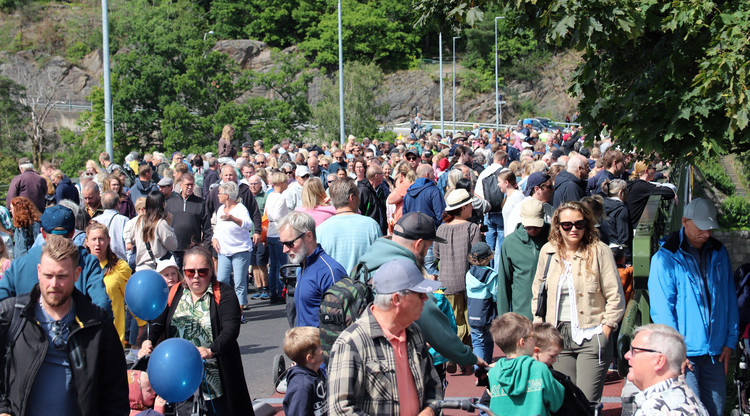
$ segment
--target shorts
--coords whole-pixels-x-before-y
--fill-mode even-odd
[[[260,243],[254,245],[250,253],[250,266],[264,266],[268,265],[269,261],[269,252],[266,243]]]

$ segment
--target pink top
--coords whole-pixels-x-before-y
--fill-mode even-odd
[[[327,206],[318,206],[311,210],[303,207],[300,207],[294,210],[296,211],[303,212],[308,214],[312,216],[315,222],[318,227],[322,222],[336,214],[336,210],[335,207],[329,205]]]
[[[5,271],[9,268],[11,264],[11,260],[5,258],[1,258],[3,259],[0,259],[0,280],[4,275]]]

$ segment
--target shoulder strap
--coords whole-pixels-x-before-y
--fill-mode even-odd
[[[156,263],[156,260],[151,248],[150,242],[146,241],[145,244],[145,246],[150,257],[153,262]]]
[[[169,291],[168,300],[168,307],[171,307],[172,302],[177,292],[181,286],[178,282],[172,286]]]
[[[546,283],[548,271],[550,266],[551,260],[552,257],[554,253],[548,253],[548,257],[547,259],[545,268],[542,281],[544,283]]]
[[[212,290],[215,301],[217,305],[217,307],[220,303],[221,297],[220,286],[218,280],[217,280],[213,282],[212,286]]]
[[[369,280],[370,273],[368,268],[364,262],[359,262],[354,268],[350,274],[349,278],[355,281],[360,281],[367,284]],[[364,272],[364,279],[360,279],[363,270]]]

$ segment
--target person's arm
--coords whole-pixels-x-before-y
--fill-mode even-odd
[[[464,366],[472,365],[477,363],[477,356],[472,352],[472,347],[463,344],[451,327],[450,322],[443,312],[441,312],[431,295],[428,300],[424,302],[424,306],[420,317],[415,323],[420,327],[424,338],[436,351],[449,360],[454,362],[459,365]]]
[[[358,353],[349,342],[342,342],[340,337],[333,345],[329,362],[328,399],[329,414],[333,416],[342,415],[367,415],[357,405],[364,382],[364,365]]]
[[[665,255],[662,247],[651,259],[648,283],[649,296],[650,302],[650,315],[654,323],[664,324],[671,327],[679,330],[680,326],[678,325],[675,306],[677,297],[677,290],[674,278],[674,270],[667,267],[666,262]]]
[[[88,254],[84,249],[79,247],[79,253],[81,257],[78,264],[82,267],[82,271],[78,281],[82,283],[80,286],[76,285],[82,292],[90,298],[92,302],[106,311],[110,317],[113,317],[110,299],[106,292],[106,288],[103,281],[104,275],[98,260],[95,256]],[[86,280],[83,282],[80,280]]]
[[[539,292],[544,275],[547,259],[550,255],[543,250],[547,245],[545,244],[540,252],[539,257],[537,262],[537,266],[535,275],[534,279],[532,283],[532,295],[531,312],[535,322],[542,322],[542,319],[536,316]],[[549,303],[550,296],[548,297],[548,305]]]
[[[220,284],[221,296],[220,302],[218,306],[219,319],[221,322],[221,332],[215,337],[213,343],[208,347],[215,356],[219,355],[229,346],[236,341],[240,331],[240,314],[236,314],[240,309],[238,298],[232,289],[228,285]]]
[[[15,283],[17,279],[16,275],[19,263],[15,260],[5,272],[2,279],[0,279],[0,301],[7,298],[11,297],[16,296],[16,292]]]
[[[609,337],[611,331],[617,328],[624,314],[625,308],[625,298],[622,284],[614,257],[609,247],[602,243],[599,243],[597,250],[599,265],[599,274],[602,294],[605,299],[605,304],[602,324],[609,328],[604,328],[605,334]]]
[[[445,210],[446,205],[445,204],[444,196],[439,192],[433,192],[433,208],[435,217],[435,221],[436,226],[442,223],[442,214]]]
[[[259,242],[260,235],[262,231],[262,214],[259,209],[257,202],[253,194],[248,188],[242,202],[245,207],[248,214],[248,219],[252,221],[253,227],[253,243],[256,244]],[[258,242],[255,235],[257,235]],[[250,230],[249,226],[247,229]]]
[[[498,273],[496,297],[497,295],[497,311],[499,316],[510,310],[511,300],[511,290],[513,279],[513,262],[508,253],[507,244],[502,244],[500,250],[499,263],[496,269]]]
[[[167,251],[172,252],[176,250],[178,246],[178,242],[174,230],[168,223],[166,220],[163,220],[158,222],[157,231],[159,234],[159,240],[163,246]]]
[[[565,394],[565,387],[555,379],[550,371],[548,370],[543,372],[542,376],[543,382],[542,380],[543,387],[545,391],[542,395],[545,407],[550,412],[555,412],[559,410],[563,403]]]

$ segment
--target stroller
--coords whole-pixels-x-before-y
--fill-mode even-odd
[[[750,304],[750,263],[745,263],[736,270],[734,276],[737,289],[736,291],[738,302],[740,321],[740,328],[744,330],[738,342],[737,354],[738,358],[734,371],[735,372],[734,383],[736,390],[738,403],[731,412],[731,416],[750,416]]]

